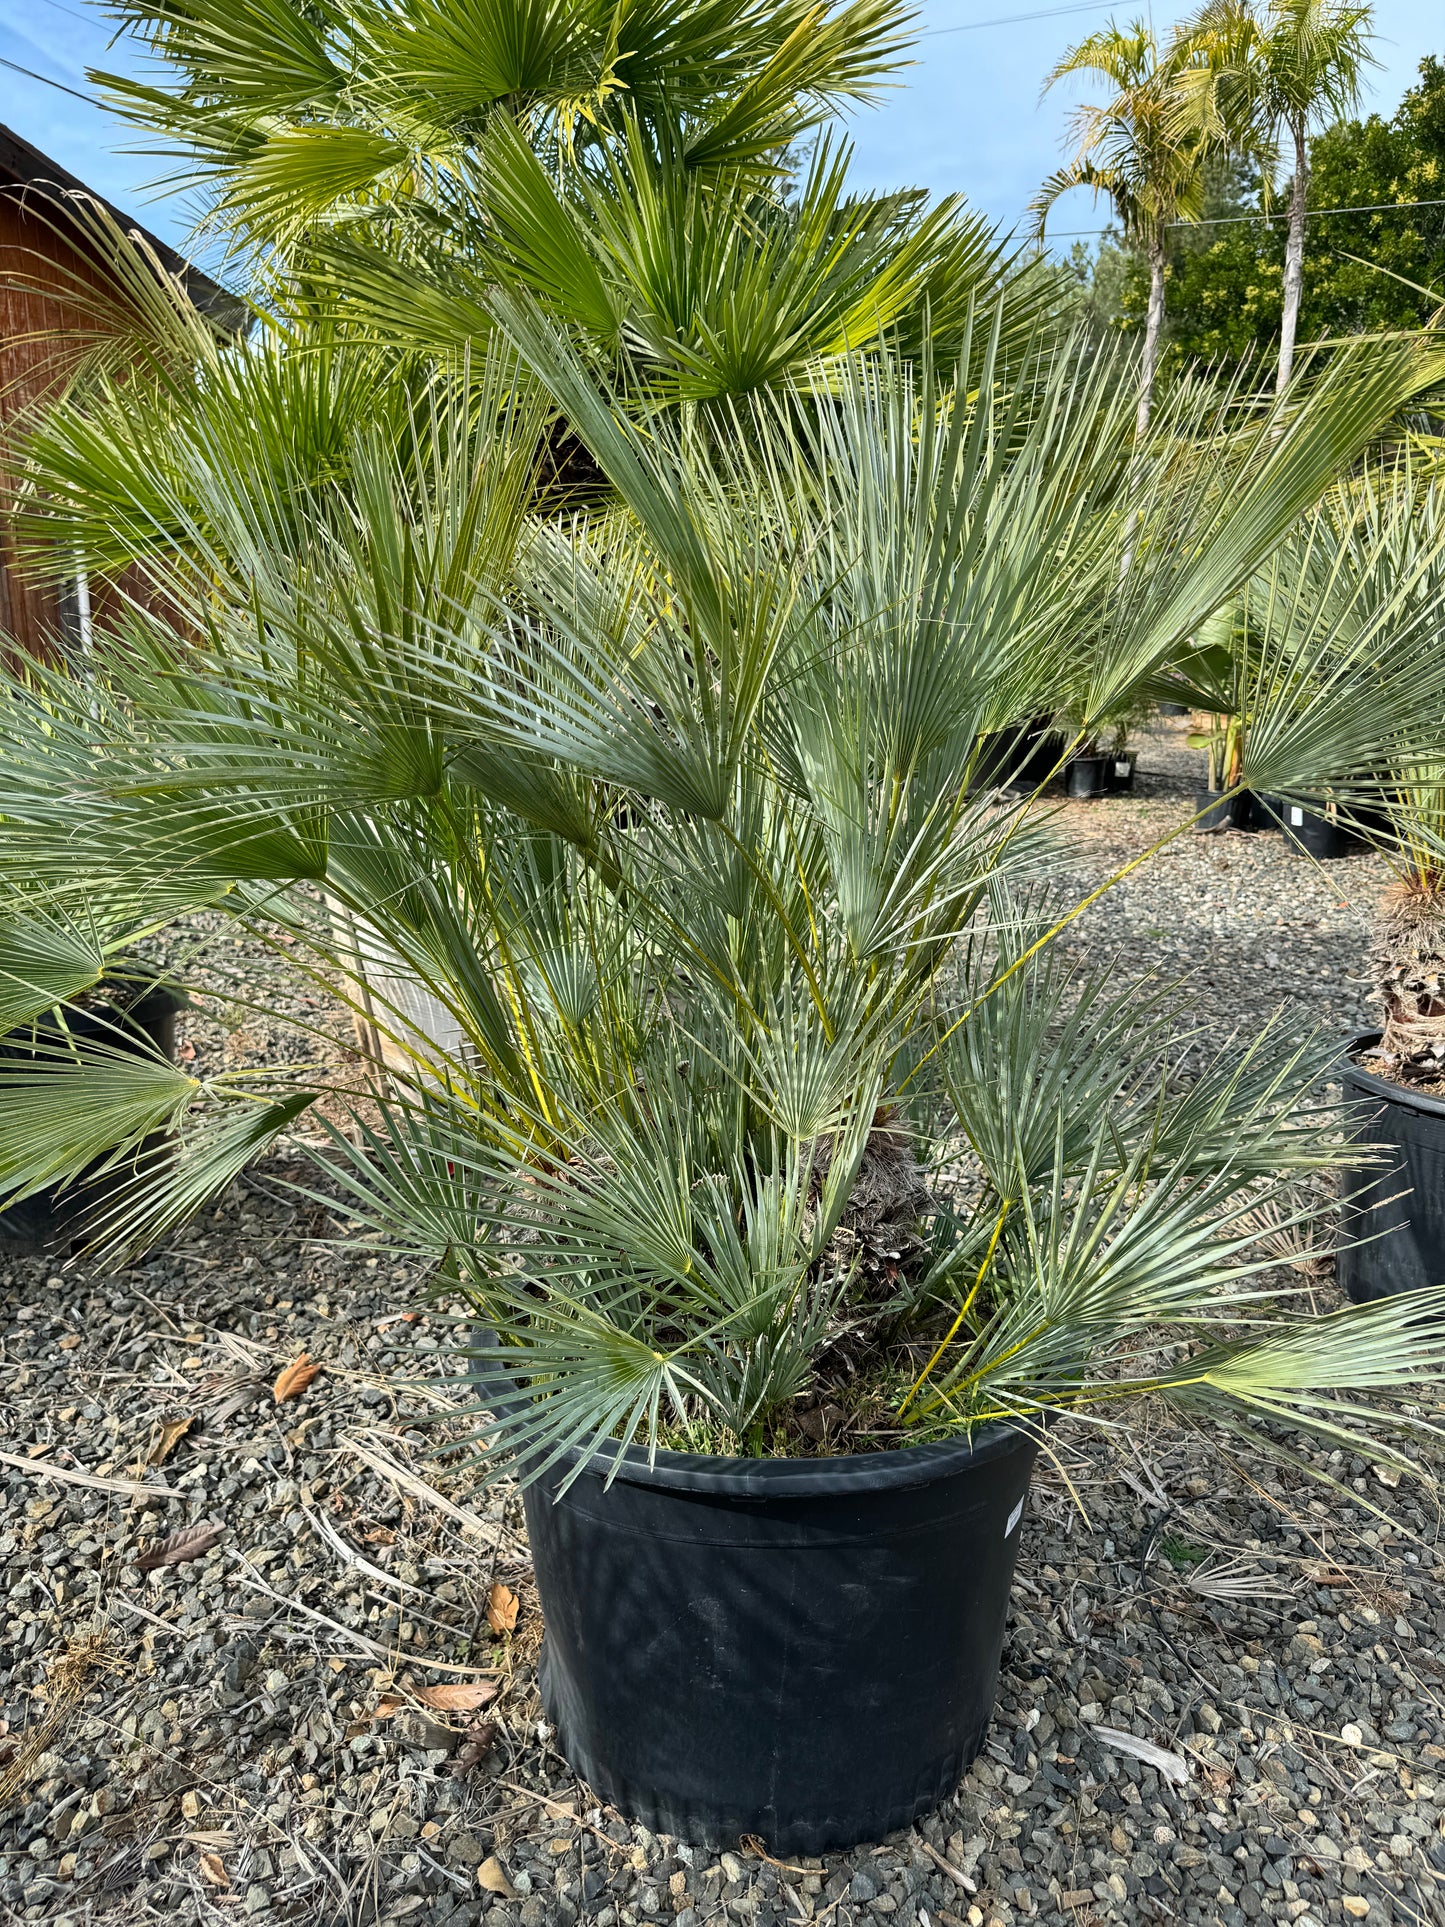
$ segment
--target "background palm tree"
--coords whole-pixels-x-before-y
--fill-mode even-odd
[[[1162,52],[1151,29],[1138,21],[1125,30],[1112,22],[1065,53],[1046,78],[1044,92],[1070,73],[1095,73],[1111,83],[1116,91],[1106,103],[1080,105],[1071,123],[1076,157],[1046,181],[1032,205],[1040,235],[1050,208],[1061,194],[1080,186],[1108,195],[1127,241],[1143,249],[1150,267],[1150,291],[1140,375],[1137,433],[1142,436],[1149,424],[1165,307],[1165,232],[1171,224],[1197,215],[1202,193],[1200,141],[1182,122],[1175,90],[1180,61],[1172,46]]]
[[[112,13],[155,60],[145,81],[94,72],[120,114],[183,158],[184,179],[205,188],[211,212],[232,239],[283,249],[320,229],[386,224],[408,208],[435,208],[478,170],[480,142],[498,117],[516,125],[556,175],[589,166],[605,136],[629,119],[669,139],[680,129],[683,156],[691,167],[751,163],[760,175],[777,174],[788,148],[840,106],[869,100],[904,59],[908,13],[898,0],[740,0],[666,0],[642,10],[606,0],[505,0],[498,6],[457,4],[457,0],[331,0],[324,6],[289,0],[237,8],[226,0],[121,0]]]
[[[490,295],[497,286],[525,287],[594,359],[625,373],[646,406],[736,397],[886,335],[896,345],[956,356],[970,308],[1004,294],[1003,341],[1020,345],[1057,305],[1053,274],[1019,259],[959,197],[851,192],[845,144],[818,131],[835,110],[872,100],[903,60],[909,16],[898,0],[790,0],[780,6],[676,0],[642,10],[585,0],[513,0],[496,10],[453,0],[333,0],[322,10],[298,0],[238,10],[214,0],[127,0],[121,18],[155,58],[145,84],[97,73],[118,111],[179,159],[178,179],[201,191],[204,228],[224,234],[234,265],[247,264],[258,306],[299,326],[321,321],[345,339],[423,355],[480,349],[491,333]]]
[[[1362,69],[1369,61],[1371,6],[1347,0],[1267,0],[1212,0],[1178,32],[1179,96],[1186,106],[1183,128],[1256,164],[1268,184],[1286,139],[1293,147],[1294,168],[1289,202],[1277,392],[1283,392],[1291,377],[1301,296],[1311,127],[1322,119],[1342,117],[1357,106]]]

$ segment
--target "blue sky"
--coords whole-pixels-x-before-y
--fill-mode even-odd
[[[1087,82],[1039,102],[1040,79],[1062,48],[1117,12],[1124,19],[1136,11],[1108,4],[1031,7],[1023,0],[922,0],[917,61],[884,105],[854,117],[855,179],[862,188],[920,185],[936,192],[960,190],[987,214],[1008,226],[1018,221],[1038,182],[1058,164],[1069,105],[1087,93]],[[125,152],[131,136],[100,109],[0,65],[0,119],[166,239],[181,242],[189,225],[185,204],[172,197],[155,201],[144,190],[163,168],[155,158]],[[0,58],[86,93],[86,67],[113,65],[124,56],[107,50],[110,27],[84,0],[3,0],[0,12]],[[1370,79],[1366,106],[1387,111],[1398,101],[1425,52],[1445,52],[1440,0],[1379,0],[1376,15],[1380,67]],[[1105,218],[1082,193],[1062,200],[1050,224],[1053,233],[1098,227]],[[1153,23],[1161,31],[1181,10],[1160,6]],[[1027,12],[1038,16],[997,25],[984,24]]]

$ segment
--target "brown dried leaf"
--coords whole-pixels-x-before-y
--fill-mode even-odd
[[[216,1853],[208,1851],[201,1851],[198,1857],[202,1874],[208,1883],[215,1887],[222,1888],[230,1886],[228,1874],[222,1861]]]
[[[477,1883],[483,1889],[510,1899],[516,1897],[516,1891],[497,1857],[493,1855],[487,1857],[477,1868]]]
[[[1304,1567],[1305,1577],[1313,1584],[1324,1587],[1343,1587],[1352,1585],[1354,1582],[1349,1575],[1321,1562],[1312,1562]]]
[[[161,1428],[156,1442],[146,1462],[154,1467],[163,1464],[182,1439],[197,1425],[200,1415],[193,1413],[188,1416],[167,1422]]]
[[[482,1761],[495,1745],[498,1729],[494,1723],[475,1721],[468,1728],[466,1736],[449,1765],[448,1770],[454,1777],[461,1778]]]
[[[487,1610],[487,1620],[492,1632],[497,1634],[514,1631],[516,1625],[519,1607],[517,1596],[504,1584],[497,1582],[490,1587]]]
[[[322,1369],[322,1363],[313,1359],[304,1351],[279,1374],[273,1386],[273,1399],[277,1405],[303,1394]]]
[[[194,1525],[184,1528],[136,1559],[134,1563],[141,1571],[150,1571],[167,1566],[191,1561],[203,1557],[223,1538],[224,1529],[219,1526],[200,1522]]]
[[[388,1718],[405,1708],[406,1702],[403,1697],[392,1694],[385,1694],[379,1700],[372,1718]]]
[[[494,1680],[480,1680],[471,1682],[439,1685],[417,1689],[414,1696],[420,1703],[434,1710],[449,1712],[473,1711],[487,1705],[500,1691],[499,1685]]]

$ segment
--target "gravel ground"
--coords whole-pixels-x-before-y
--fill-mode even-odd
[[[821,1923],[863,1927],[1164,1921],[1439,1922],[1445,1919],[1445,1624],[1435,1507],[1424,1488],[1388,1488],[1356,1460],[1328,1464],[1357,1505],[1148,1415],[1129,1444],[1078,1437],[1038,1476],[1024,1534],[995,1728],[957,1796],[913,1833],[798,1868],[653,1837],[598,1806],[549,1745],[532,1677],[541,1628],[515,1496],[485,1489],[435,1446],[466,1431],[449,1392],[424,1380],[448,1328],[432,1316],[404,1315],[419,1280],[348,1243],[326,1208],[281,1188],[298,1164],[281,1157],[251,1171],[204,1219],[125,1270],[0,1259],[5,1306],[0,1424],[6,1637],[0,1668],[0,1916],[23,1922],[448,1922],[510,1927]],[[1347,1029],[1364,1016],[1359,977],[1378,872],[1372,859],[1315,867],[1268,837],[1188,835],[1079,922],[1069,939],[1085,955],[1121,949],[1191,971],[1195,1006],[1215,1042],[1287,1002]],[[1168,727],[1146,741],[1138,797],[1066,806],[1061,819],[1078,882],[1094,881],[1181,819],[1195,761]],[[344,1038],[322,1003],[280,991],[254,958],[222,953],[254,989],[258,1013],[230,1037],[199,1011],[186,1039],[201,1066],[273,1049],[266,1010],[301,1010]],[[207,1526],[193,1559],[144,1571],[135,1562],[180,1531]],[[304,1351],[322,1368],[296,1398],[275,1402],[275,1377]],[[473,1705],[421,1709],[419,1694],[434,1685],[470,1686]]]

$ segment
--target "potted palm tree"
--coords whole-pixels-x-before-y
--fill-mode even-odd
[[[478,1468],[522,1477],[546,1627],[541,1685],[562,1749],[600,1794],[653,1826],[713,1840],[746,1831],[791,1854],[878,1836],[939,1800],[984,1739],[1031,1468],[1053,1427],[1150,1396],[1255,1429],[1296,1421],[1378,1456],[1445,1339],[1393,1302],[1305,1320],[1269,1281],[1254,1239],[1262,1200],[1307,1216],[1297,1180],[1340,1160],[1312,1096],[1332,1054],[1273,1031],[1186,1084],[1168,1050],[1170,1006],[1063,977],[1050,945],[1085,905],[1034,898],[1045,833],[1014,801],[970,784],[980,739],[1047,706],[1082,633],[1094,636],[1084,726],[1151,685],[1213,609],[1241,590],[1421,372],[1408,344],[1348,348],[1289,407],[1220,432],[1218,397],[1184,385],[1157,414],[1169,461],[1135,464],[1130,366],[1050,347],[1025,374],[966,344],[956,382],[883,353],[836,357],[826,381],[735,406],[726,436],[687,415],[634,420],[530,299],[498,294],[488,363],[443,363],[406,390],[409,431],[342,434],[323,486],[305,449],[277,447],[262,483],[247,453],[256,398],[296,379],[282,355],[246,348],[245,380],[212,384],[205,434],[127,439],[127,397],[106,397],[104,489],[78,466],[50,504],[67,551],[126,547],[128,489],[169,542],[83,691],[43,668],[0,685],[7,782],[0,918],[14,975],[28,973],[36,893],[133,889],[174,904],[202,877],[240,927],[288,939],[277,954],[359,1000],[370,944],[382,945],[448,1018],[428,1031],[375,1004],[397,1053],[385,1102],[307,1065],[207,1080],[80,1057],[66,1103],[24,1064],[0,1068],[0,1182],[18,1197],[105,1154],[132,1180],[93,1227],[98,1244],[139,1249],[217,1191],[326,1092],[326,1175],[362,1226],[428,1263],[457,1316],[456,1377],[478,1386]],[[1369,724],[1345,679],[1262,701],[1251,750],[1264,778],[1320,785],[1445,712],[1435,656],[1384,680]],[[584,441],[613,494],[594,514],[549,518],[517,476],[542,450],[530,408],[540,394]],[[369,935],[342,939],[321,895]],[[165,1158],[137,1155],[164,1128]]]
[[[1343,1073],[1347,1095],[1355,1100],[1355,1141],[1376,1157],[1362,1162],[1346,1180],[1349,1200],[1338,1264],[1339,1280],[1356,1303],[1429,1288],[1445,1274],[1445,1192],[1440,1181],[1445,1164],[1445,855],[1445,765],[1415,767],[1391,794],[1391,820],[1397,835],[1384,848],[1393,875],[1380,904],[1371,977],[1382,1028],[1352,1039]]]
[[[1382,1028],[1350,1040],[1342,1069],[1361,1155],[1344,1182],[1350,1197],[1338,1258],[1339,1281],[1359,1301],[1432,1285],[1440,1279],[1445,1210],[1438,1185],[1445,1121],[1436,1086],[1441,1073],[1437,965],[1444,829],[1445,767],[1438,758],[1414,756],[1378,701],[1382,683],[1433,647],[1445,609],[1445,492],[1408,454],[1368,462],[1327,493],[1247,587],[1240,602],[1255,642],[1244,704],[1273,707],[1282,686],[1352,692],[1359,717],[1333,726],[1353,736],[1362,754],[1352,781],[1290,786],[1267,774],[1254,787],[1284,792],[1275,805],[1297,837],[1307,836],[1322,796],[1330,796],[1331,814],[1320,826],[1355,850],[1373,845],[1390,878],[1380,904],[1371,979]],[[1251,727],[1244,754],[1243,780],[1269,763],[1269,724],[1260,735]]]

